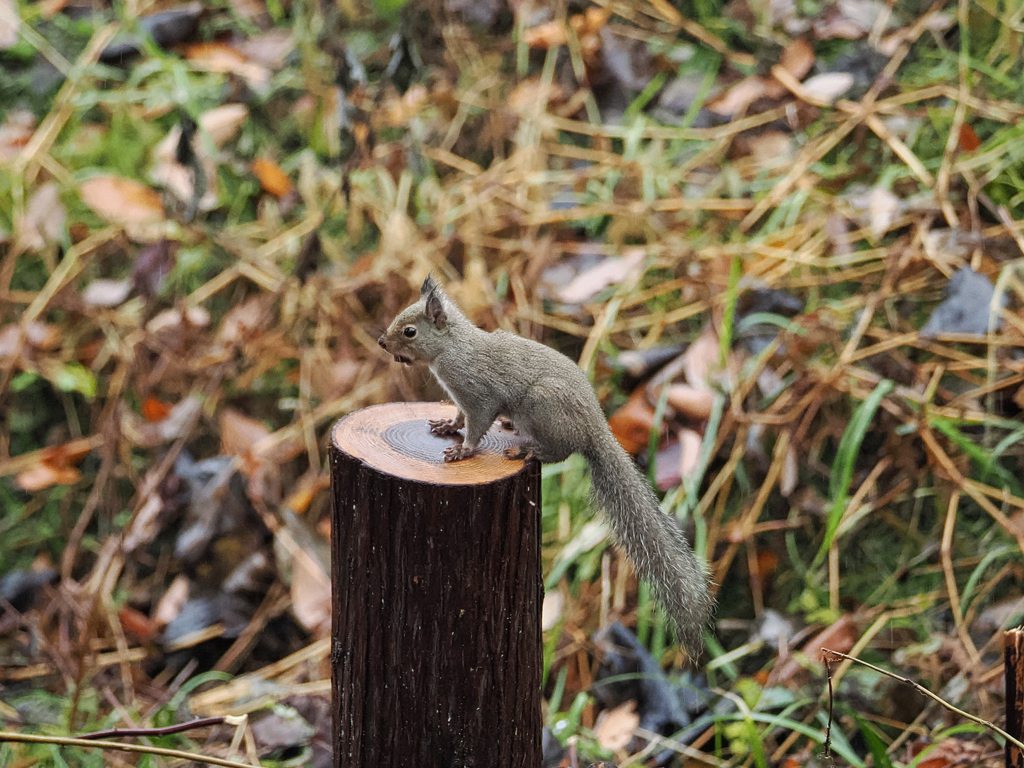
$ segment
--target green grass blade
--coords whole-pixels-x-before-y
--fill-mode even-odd
[[[852,481],[855,463],[864,438],[883,399],[895,386],[891,380],[883,379],[861,405],[856,408],[838,446],[831,473],[829,493],[831,502],[825,538],[814,562],[815,566],[821,563],[832,543],[844,513],[847,495]]]
[[[869,751],[872,757],[875,768],[894,768],[892,761],[888,753],[884,742],[876,730],[864,719],[854,714],[855,721],[867,745]]]

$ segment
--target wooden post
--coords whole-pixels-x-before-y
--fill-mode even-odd
[[[454,416],[454,407],[433,403],[379,405],[348,415],[334,426],[331,445],[333,630],[332,669],[334,768],[468,768],[541,767],[541,655],[540,474],[537,462],[511,461],[500,452],[518,439],[495,425],[482,442],[480,455],[445,465],[441,453],[453,440],[430,435],[426,419]]]
[[[1018,628],[1004,632],[1004,657],[1005,703],[1006,719],[1005,730],[1009,735],[1018,740],[1024,739],[1024,631]],[[1020,750],[1007,741],[1005,747],[1005,767],[1010,768],[1024,768],[1024,757]]]

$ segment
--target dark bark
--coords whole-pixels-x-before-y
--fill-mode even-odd
[[[1024,630],[1014,629],[1004,632],[1005,689],[1006,731],[1012,737],[1020,741],[1024,735]],[[1024,768],[1024,756],[1018,748],[1007,742],[1005,748],[1005,765],[1009,768]]]
[[[332,524],[334,761],[335,768],[479,766],[489,768],[541,766],[541,656],[540,475],[536,462],[509,461],[499,454],[514,438],[495,427],[486,437],[482,455],[446,466],[440,452],[453,440],[430,436],[425,419],[453,415],[451,407],[423,403],[379,406],[355,413],[338,422],[332,434],[331,475],[334,504]]]

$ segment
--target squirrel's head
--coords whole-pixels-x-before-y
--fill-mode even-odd
[[[400,313],[378,340],[379,345],[403,364],[430,363],[444,350],[450,331],[451,319],[458,311],[438,284],[429,275],[422,285],[420,299]]]

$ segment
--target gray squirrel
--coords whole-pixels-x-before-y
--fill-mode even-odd
[[[591,384],[581,369],[564,355],[540,343],[499,329],[491,333],[476,327],[429,275],[422,285],[420,299],[400,313],[377,342],[399,363],[426,364],[458,408],[456,418],[429,421],[432,434],[455,437],[464,426],[466,433],[461,443],[444,450],[444,461],[453,462],[473,456],[483,435],[499,417],[527,439],[525,445],[505,451],[509,458],[535,457],[543,463],[559,462],[578,451],[590,464],[594,500],[606,512],[617,538],[636,567],[639,576],[651,585],[692,658],[701,655],[704,631],[713,607],[707,573],[673,520],[663,512],[650,485],[611,432]]]

